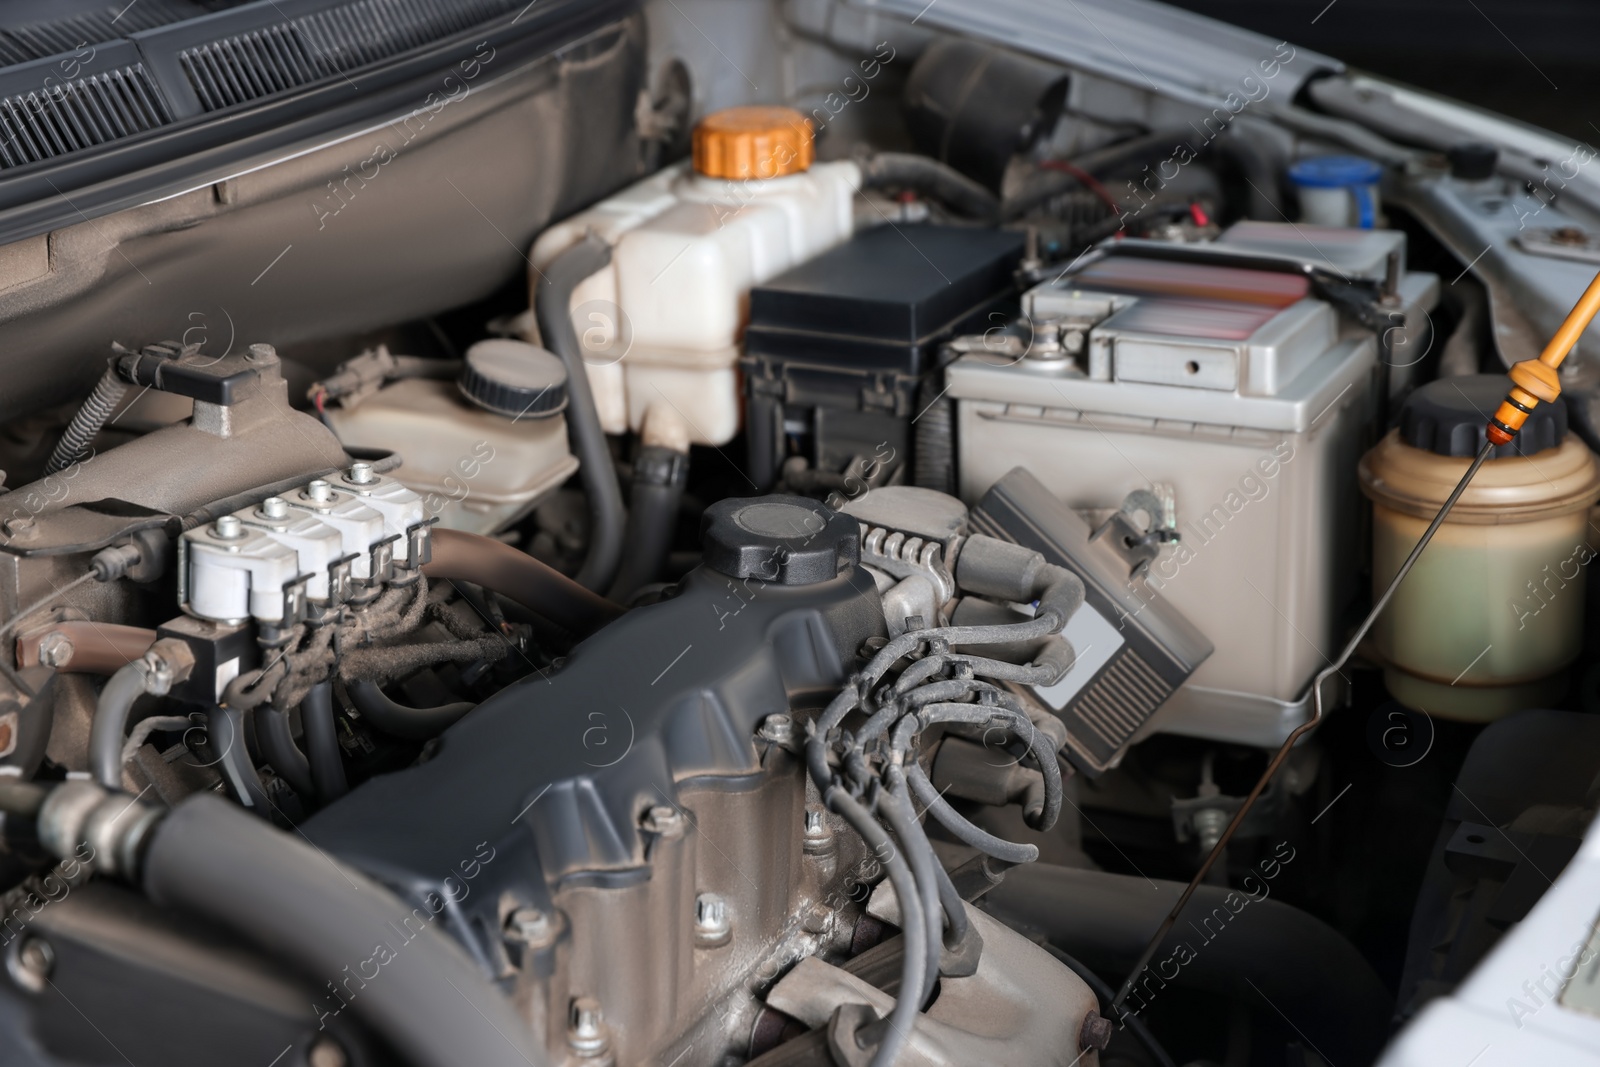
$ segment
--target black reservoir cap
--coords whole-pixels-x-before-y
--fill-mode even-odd
[[[559,358],[533,344],[511,339],[491,339],[475,343],[469,348],[463,360],[458,386],[463,395],[482,408],[515,419],[548,417],[561,412],[567,405],[567,371]]]
[[[1399,422],[1399,437],[1405,444],[1443,456],[1473,457],[1486,441],[1486,426],[1512,384],[1504,375],[1488,374],[1435,379],[1415,390],[1402,405]],[[1533,455],[1561,445],[1569,428],[1567,410],[1562,398],[1537,405],[1512,444],[1497,447],[1490,455],[1494,459]]]
[[[807,585],[834,580],[843,569],[859,563],[861,529],[855,518],[836,512],[817,501],[795,496],[773,495],[764,497],[724,499],[706,509],[702,522],[703,561],[708,567],[730,577],[754,579],[789,586]]]

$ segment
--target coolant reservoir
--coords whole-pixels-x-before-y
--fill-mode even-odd
[[[571,304],[602,426],[610,434],[639,429],[652,405],[670,408],[689,428],[693,443],[723,445],[741,428],[737,363],[751,288],[841,242],[853,232],[852,201],[861,177],[853,162],[812,163],[812,126],[800,112],[779,107],[753,107],[714,112],[695,128],[693,165],[673,166],[546,230],[533,246],[531,285],[540,285],[540,273],[561,252],[592,232],[614,248],[610,265],[578,285]]]
[[[1447,717],[1483,721],[1558,698],[1563,685],[1559,672],[1581,652],[1586,566],[1597,553],[1586,515],[1600,493],[1600,469],[1585,443],[1567,431],[1566,407],[1559,401],[1539,405],[1512,446],[1502,446],[1482,467],[1372,630],[1391,695],[1409,706]],[[1400,425],[1362,458],[1359,470],[1364,493],[1374,502],[1374,595],[1388,584],[1482,446],[1487,418],[1506,393],[1503,375],[1439,379],[1414,392],[1402,409]]]
[[[344,446],[397,452],[403,463],[393,476],[423,497],[425,510],[444,527],[484,534],[498,532],[526,514],[576,470],[579,462],[570,454],[564,415],[567,399],[566,372],[559,358],[522,341],[497,339],[478,342],[467,351],[459,381],[412,378],[394,382],[352,408],[333,408],[327,412]]]

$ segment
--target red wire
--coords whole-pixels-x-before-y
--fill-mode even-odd
[[[1044,160],[1039,164],[1043,169],[1055,170],[1070,175],[1098,197],[1115,215],[1121,215],[1122,211],[1120,204],[1115,198],[1095,177],[1072,163],[1062,160]]]
[[[1209,217],[1199,202],[1192,202],[1190,205],[1190,211],[1191,217],[1197,226],[1205,227],[1210,223]]]

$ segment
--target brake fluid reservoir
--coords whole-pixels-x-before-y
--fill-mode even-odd
[[[1514,444],[1497,449],[1479,472],[1374,626],[1373,635],[1391,695],[1409,706],[1451,718],[1486,720],[1557,698],[1563,686],[1560,672],[1581,650],[1586,566],[1597,554],[1587,511],[1600,495],[1600,469],[1585,443],[1568,431],[1565,405],[1559,401],[1539,405]],[[1487,418],[1505,394],[1503,375],[1439,379],[1415,391],[1402,408],[1400,425],[1362,458],[1359,469],[1363,490],[1373,503],[1373,572],[1375,594],[1387,585],[1482,446]]]
[[[475,343],[466,353],[459,381],[412,378],[393,382],[354,407],[332,408],[327,413],[342,443],[351,448],[380,449],[397,453],[403,462],[394,477],[423,497],[425,510],[444,527],[489,535],[522,518],[575,471],[579,462],[570,454],[564,412],[567,401],[566,372],[559,358],[523,341],[495,339]]]
[[[650,406],[670,407],[689,428],[694,444],[727,444],[740,429],[739,355],[751,288],[840,243],[853,231],[853,199],[861,174],[853,161],[814,163],[811,122],[796,110],[776,107],[747,107],[714,112],[696,126],[692,165],[670,167],[546,230],[532,247],[532,286],[555,257],[591,232],[614,248],[610,265],[578,284],[570,302],[601,424],[608,434],[640,429]]]

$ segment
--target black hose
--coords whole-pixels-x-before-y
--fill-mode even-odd
[[[1158,949],[1159,961],[1138,974],[1124,1010],[1141,1010],[1162,1000],[1167,985],[1207,991],[1252,1004],[1270,1017],[1286,1016],[1334,1063],[1372,1063],[1386,1040],[1394,1001],[1361,953],[1335,930],[1303,911],[1269,897],[1276,884],[1260,874],[1248,876],[1238,890],[1201,884],[1184,912],[1192,926],[1172,929]],[[1042,931],[1050,941],[1100,973],[1119,974],[1132,970],[1148,940],[1185,888],[1181,883],[1043,864],[1015,868],[985,898],[985,907],[1000,920]],[[1281,862],[1294,862],[1290,852]]]
[[[331,682],[322,682],[312,687],[301,703],[302,725],[305,737],[313,786],[318,802],[325,805],[344,795],[348,790],[336,729]]]
[[[119,376],[114,364],[108,366],[92,392],[74,415],[49,457],[44,469],[45,475],[58,473],[78,461],[89,448],[93,440],[105,424],[126,392],[127,383]]]
[[[99,697],[92,721],[89,748],[89,761],[96,780],[107,789],[120,791],[123,787],[122,751],[130,715],[135,701],[146,693],[147,676],[144,661],[136,660],[120,668],[108,679]]]
[[[294,741],[288,715],[283,711],[266,704],[254,710],[257,739],[267,763],[279,777],[283,779],[297,795],[309,804],[316,796],[307,758]]]
[[[885,1019],[863,1029],[880,1031],[878,1046],[869,1067],[891,1067],[909,1042],[925,993],[923,986],[927,954],[936,950],[936,945],[927,944],[918,891],[910,868],[901,852],[894,847],[887,834],[862,804],[840,789],[831,786],[823,795],[825,805],[842,816],[862,838],[872,855],[886,867],[900,910],[901,926],[905,947],[902,963],[901,983],[893,1010]]]
[[[609,264],[612,250],[592,234],[558,255],[543,271],[535,302],[536,318],[544,344],[563,361],[567,371],[569,403],[567,419],[573,451],[580,463],[579,475],[588,499],[591,523],[589,551],[575,579],[593,592],[607,589],[616,576],[624,544],[625,511],[615,469],[600,421],[571,316],[571,297],[577,285]]]
[[[378,685],[363,681],[349,681],[347,688],[351,701],[362,715],[381,731],[399,737],[415,740],[425,740],[436,736],[476,707],[472,702],[458,702],[433,707],[417,708],[401,704],[386,695]]]
[[[940,864],[916,816],[905,789],[905,783],[897,768],[890,768],[890,789],[879,796],[878,809],[884,816],[907,857],[920,898],[919,902],[928,941],[924,972],[923,1005],[932,994],[939,977],[943,924],[941,920],[942,905],[935,870]]]
[[[220,798],[204,792],[181,803],[154,830],[144,858],[141,883],[156,904],[206,919],[232,931],[270,956],[284,959],[316,989],[343,975],[382,965],[381,976],[365,983],[347,1005],[407,1061],[419,1067],[548,1067],[544,1049],[530,1038],[527,1025],[435,918],[448,902],[435,895],[411,908],[382,886],[296,837],[252,818]],[[343,1010],[344,1001],[328,996],[318,1002],[329,1012]]]
[[[1170,151],[1194,138],[1194,130],[1187,128],[1180,130],[1176,128],[1133,137],[1092,151],[1071,161],[1076,170],[1093,175],[1117,168],[1153,152]],[[1002,205],[1002,221],[1011,221],[1022,217],[1078,185],[1081,181],[1072,174],[1054,170],[1046,170],[1037,175],[1028,185]]]
[[[658,579],[666,561],[676,526],[688,471],[688,454],[667,447],[651,444],[641,448],[635,460],[625,541],[626,549],[620,571],[610,590],[609,599],[626,604],[629,598],[643,586]]]
[[[214,762],[231,797],[259,817],[268,819],[272,817],[273,808],[248,751],[244,728],[244,711],[237,708],[214,707],[207,714],[207,740]]]
[[[1102,1011],[1107,1011],[1115,996],[1112,988],[1089,968],[1064,951],[1048,942],[1044,942],[1042,947],[1071,970],[1090,987],[1100,1002]],[[1160,1043],[1138,1017],[1131,1013],[1124,1013],[1121,1020],[1155,1061],[1158,1067],[1177,1067]]]
[[[931,157],[911,153],[879,152],[860,161],[863,188],[879,189],[889,187],[909,188],[939,201],[960,214],[985,222],[999,221],[1000,203],[989,189],[946,164]]]

